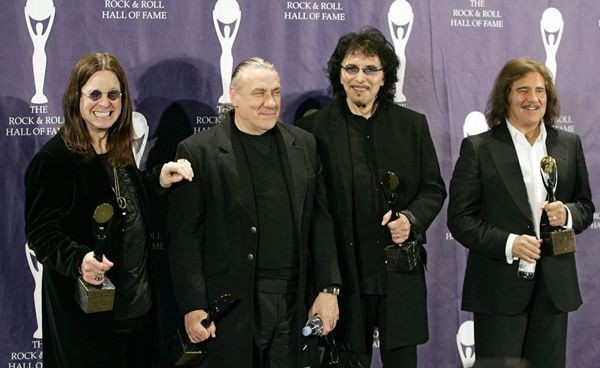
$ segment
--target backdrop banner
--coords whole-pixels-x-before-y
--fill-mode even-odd
[[[136,135],[135,156],[142,168],[173,159],[177,143],[187,136],[219,124],[219,107],[229,101],[228,90],[233,66],[250,56],[260,56],[273,62],[280,71],[282,88],[282,121],[292,124],[306,109],[308,99],[322,106],[330,102],[325,66],[340,36],[367,26],[379,28],[393,45],[401,61],[395,102],[427,115],[445,181],[448,186],[462,137],[487,130],[483,111],[496,74],[508,59],[524,55],[543,61],[553,71],[562,108],[557,127],[579,134],[583,141],[594,199],[600,198],[600,111],[596,89],[600,83],[597,63],[600,59],[600,2],[596,0],[539,0],[517,1],[489,0],[339,0],[335,1],[177,0],[92,0],[75,2],[64,0],[16,0],[3,2],[0,17],[1,51],[0,58],[0,168],[2,173],[0,227],[0,367],[42,367],[41,284],[42,267],[27,246],[24,231],[24,170],[34,154],[63,124],[61,101],[67,77],[77,59],[89,51],[112,52],[125,66],[134,102]],[[470,367],[475,359],[472,316],[459,310],[467,251],[448,233],[445,206],[428,232],[429,267],[427,273],[430,341],[419,347],[419,367]],[[578,249],[576,256],[584,305],[569,316],[567,367],[600,367],[600,285],[600,214],[595,212],[593,227],[577,237]],[[162,286],[156,303],[163,313],[162,330],[165,337],[178,317],[170,285],[166,251],[164,203],[156,202],[152,224],[152,264],[161,274]],[[381,367],[375,354],[373,367]],[[167,356],[161,358],[164,366],[169,366]]]

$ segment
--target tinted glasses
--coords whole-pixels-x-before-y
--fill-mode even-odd
[[[343,68],[347,74],[351,75],[355,75],[362,69],[363,73],[368,76],[373,76],[377,74],[378,72],[383,70],[385,68],[378,68],[375,66],[371,65],[364,67],[361,68],[355,65],[351,64],[345,66],[341,66],[342,70]]]
[[[87,97],[91,100],[93,101],[97,101],[101,99],[104,94],[106,94],[109,100],[114,101],[115,101],[121,98],[122,94],[119,90],[112,90],[108,92],[104,93],[98,90],[93,90],[87,94],[83,92],[82,93],[83,95]]]

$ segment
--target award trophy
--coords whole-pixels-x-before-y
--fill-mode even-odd
[[[177,329],[177,347],[179,351],[177,352],[175,366],[199,366],[206,356],[208,352],[202,342],[198,343],[192,343],[189,339],[185,330]],[[217,321],[223,317],[228,312],[239,302],[240,298],[235,298],[230,294],[223,294],[215,300],[212,306],[210,307],[207,318],[199,322],[206,328],[208,328],[212,322]]]
[[[546,255],[558,255],[575,252],[576,250],[576,245],[574,231],[573,229],[565,229],[559,225],[557,227],[550,225],[547,213],[543,211],[540,224],[540,236],[543,241],[542,245],[542,253]],[[541,173],[543,182],[548,194],[547,201],[552,202],[556,201],[555,193],[557,182],[557,167],[555,159],[549,156],[545,156],[541,161]]]
[[[103,284],[99,285],[93,285],[85,282],[81,276],[78,279],[77,287],[75,291],[75,299],[85,313],[91,313],[109,311],[113,309],[113,305],[115,294],[115,285],[106,277],[103,278]],[[113,216],[113,207],[109,204],[105,203],[96,207],[93,215],[94,223],[94,238],[95,242],[94,249],[94,257],[100,262],[102,261],[105,247],[107,242],[110,222]]]
[[[396,244],[392,241],[390,245],[386,246],[384,249],[386,260],[386,268],[388,271],[403,272],[409,272],[414,270],[420,261],[420,249],[417,242],[411,234],[408,239],[402,244]],[[398,193],[399,182],[397,177],[394,172],[387,171],[380,177],[380,183],[385,200],[392,211],[392,216],[390,221],[397,219],[400,214],[397,208]]]

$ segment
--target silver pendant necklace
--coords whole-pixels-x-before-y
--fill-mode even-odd
[[[113,188],[115,193],[118,206],[123,210],[125,210],[127,206],[127,202],[124,196],[121,195],[121,194],[118,177],[117,169],[113,166],[114,184],[114,188]]]

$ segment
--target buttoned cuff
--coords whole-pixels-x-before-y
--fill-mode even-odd
[[[518,257],[513,257],[512,254],[512,250],[513,244],[518,235],[510,233],[508,237],[506,242],[505,249],[506,262],[509,264],[512,264],[514,260],[518,260]]]

